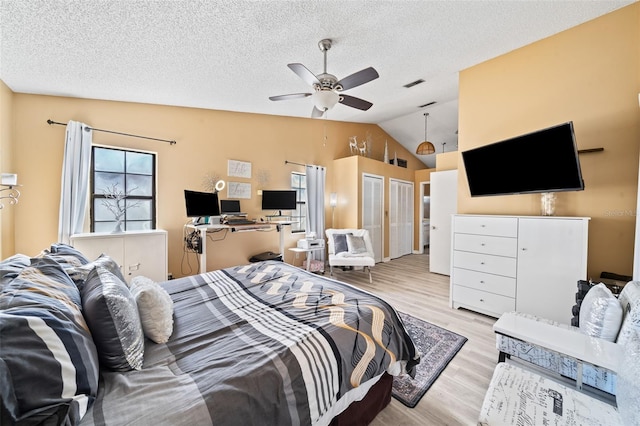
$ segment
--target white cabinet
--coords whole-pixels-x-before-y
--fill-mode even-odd
[[[586,278],[588,218],[556,217],[503,216],[455,215],[453,221],[451,284],[450,304],[454,308],[463,307],[496,317],[507,311],[516,310],[568,324],[572,315],[571,309],[574,304],[577,281]]]
[[[132,278],[139,275],[147,277],[157,282],[166,281],[168,275],[167,232],[163,230],[153,230],[149,231],[129,231],[121,233],[91,233],[77,234],[70,237],[71,244],[91,260],[95,259],[102,254],[107,254],[119,264],[126,281],[130,282]]]

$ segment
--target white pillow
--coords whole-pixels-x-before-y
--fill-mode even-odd
[[[173,331],[173,302],[169,294],[158,284],[149,278],[141,276],[133,277],[130,288],[137,305],[142,326],[145,336],[156,343],[163,343],[167,342]]]
[[[599,338],[610,341],[615,341],[622,321],[622,307],[619,301],[602,282],[590,288],[583,300],[580,308],[579,321],[579,327],[582,332],[590,336]]]

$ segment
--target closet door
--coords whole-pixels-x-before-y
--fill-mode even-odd
[[[375,254],[374,258],[376,262],[381,262],[383,258],[383,187],[384,178],[381,176],[367,174],[363,174],[362,189],[362,228],[368,230],[370,235]]]
[[[430,268],[430,272],[442,274],[446,275],[450,275],[451,263],[451,251],[452,229],[451,225],[452,217],[457,211],[457,170],[451,170],[431,173],[431,215],[430,222],[431,226],[430,235],[430,253],[429,258]]]
[[[404,255],[412,253],[413,241],[413,183],[391,179],[390,184],[389,211],[390,232],[389,230],[390,259],[399,258]]]
[[[389,253],[390,259],[392,259],[400,257],[399,252],[400,252],[399,245],[399,211],[398,200],[399,182],[395,180],[390,180],[389,191]]]

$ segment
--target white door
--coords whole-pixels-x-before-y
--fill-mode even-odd
[[[457,213],[457,170],[447,170],[449,171],[435,172],[431,173],[430,177],[431,187],[431,195],[430,202],[431,212],[430,223],[431,227],[430,234],[430,247],[429,254],[430,272],[442,274],[446,275],[450,275],[451,256],[451,225],[452,215]]]
[[[390,184],[389,207],[389,220],[390,224],[389,239],[390,259],[397,258],[407,254],[411,254],[413,247],[413,183],[399,180],[391,179]]]
[[[363,174],[362,189],[362,228],[368,230],[370,235],[375,255],[375,262],[381,262],[383,258],[383,187],[384,178],[381,176],[367,174]]]

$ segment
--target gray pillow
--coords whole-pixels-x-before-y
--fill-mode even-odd
[[[83,313],[97,349],[101,365],[115,371],[141,370],[143,363],[144,338],[141,324],[135,300],[125,283],[106,268],[102,266],[97,266],[89,272],[84,285],[81,290]]]
[[[348,252],[348,248],[347,241],[346,239],[347,235],[353,235],[350,233],[335,233],[337,234],[333,234],[334,248],[334,254],[338,254],[342,252]]]
[[[346,238],[347,242],[348,250],[350,254],[360,254],[367,253],[366,245],[363,236],[356,236],[349,234]]]
[[[126,281],[122,273],[118,264],[109,255],[101,254],[97,259],[81,266],[72,267],[67,269],[68,274],[73,280],[78,288],[82,290],[82,287],[87,279],[89,273],[97,267],[99,266],[105,268],[121,280],[126,283]]]

